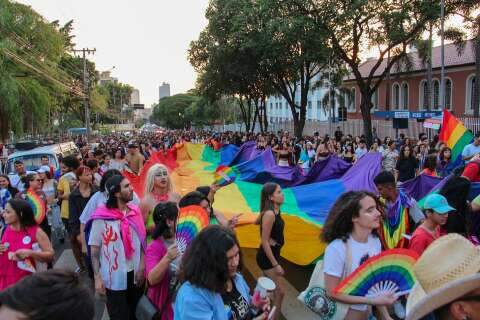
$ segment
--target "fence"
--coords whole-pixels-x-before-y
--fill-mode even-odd
[[[344,122],[330,123],[327,121],[306,120],[303,135],[313,135],[316,131],[321,135],[330,134],[331,136],[336,129],[339,126],[345,134],[351,134],[354,136],[358,136],[362,135],[364,131],[362,119],[350,119]],[[423,128],[423,122],[419,122],[414,119],[410,119],[408,125],[408,129],[398,129],[398,134],[403,133],[408,137],[416,138],[420,133],[425,132],[431,136],[438,134],[438,131],[431,129]],[[393,127],[391,120],[372,120],[372,127],[376,129],[379,137],[396,137],[397,132]],[[293,121],[282,121],[284,122],[272,123],[269,124],[268,131],[275,132],[282,130],[290,132],[294,131]],[[474,133],[480,131],[480,118],[463,117],[458,119],[463,122],[467,129],[471,129]],[[230,124],[224,126],[220,125],[214,126],[214,131],[244,131],[246,127],[242,124]],[[261,132],[258,124],[253,132]]]

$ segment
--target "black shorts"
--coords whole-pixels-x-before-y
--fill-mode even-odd
[[[263,247],[260,247],[257,252],[256,259],[257,265],[263,270],[268,270],[273,268],[273,266],[263,250]],[[281,246],[270,246],[270,247],[275,258],[278,261],[280,257]]]

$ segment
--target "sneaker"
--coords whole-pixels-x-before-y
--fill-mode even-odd
[[[394,312],[397,318],[401,319],[405,319],[406,315],[406,310],[405,308],[400,301],[396,301],[393,305]]]

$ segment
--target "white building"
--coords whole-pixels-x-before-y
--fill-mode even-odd
[[[146,122],[148,122],[152,113],[153,109],[151,108],[146,108],[142,109],[135,109],[134,112],[134,121],[136,122],[139,120],[143,120]]]
[[[311,80],[312,85],[307,98],[307,107],[306,120],[317,121],[326,121],[330,118],[329,113],[328,98],[324,97],[328,94],[328,81],[319,82],[322,76],[319,74]],[[269,123],[277,123],[294,120],[293,119],[289,104],[282,95],[278,94],[267,98],[267,112]],[[297,105],[300,105],[300,88],[297,88],[296,96],[295,97]],[[338,115],[338,104],[334,98],[335,104],[334,109],[336,118]]]
[[[169,97],[171,95],[170,92],[170,84],[168,83],[163,82],[161,86],[159,86],[159,100],[165,97]]]
[[[138,89],[133,89],[130,98],[130,105],[133,106],[136,104],[140,104],[140,93]]]
[[[119,79],[111,76],[111,71],[104,71],[100,73],[99,78],[99,85],[101,85],[101,86],[108,82],[112,82],[117,83]]]

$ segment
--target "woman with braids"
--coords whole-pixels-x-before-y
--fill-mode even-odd
[[[274,304],[276,308],[274,319],[279,319],[283,299],[285,290],[284,287],[284,271],[282,267],[279,263],[280,253],[281,249],[284,244],[284,222],[280,213],[280,208],[284,201],[284,196],[281,187],[275,183],[266,183],[263,187],[261,192],[260,207],[260,214],[256,222],[260,227],[261,244],[257,253],[256,260],[258,265],[262,270],[264,274],[275,282],[276,286],[274,293]]]
[[[363,191],[351,191],[343,194],[334,204],[329,214],[323,229],[322,240],[328,243],[325,252],[323,269],[327,294],[333,299],[343,303],[351,305],[345,319],[367,320],[371,312],[371,306],[380,306],[379,310],[383,319],[391,319],[385,307],[396,302],[396,297],[392,294],[381,295],[373,298],[353,296],[333,293],[340,282],[371,257],[377,255],[381,252],[381,243],[374,231],[380,227],[381,215],[377,198],[371,193]]]
[[[158,203],[153,211],[153,220],[155,224],[155,228],[152,235],[153,240],[148,246],[145,255],[146,275],[148,287],[148,296],[152,303],[156,305],[159,310],[162,310],[161,320],[169,320],[173,319],[172,300],[176,283],[176,269],[172,262],[174,262],[178,253],[175,241],[175,231],[178,212],[177,204],[173,202]]]

